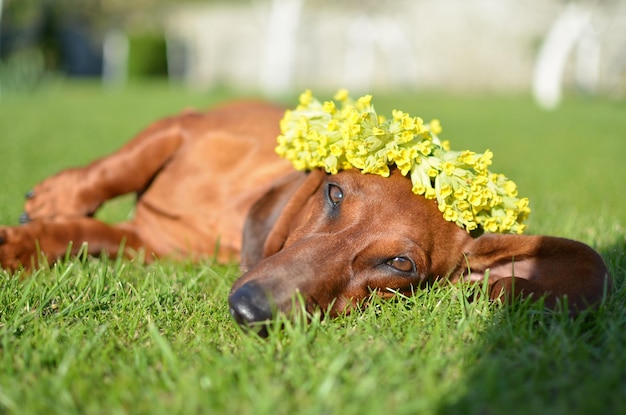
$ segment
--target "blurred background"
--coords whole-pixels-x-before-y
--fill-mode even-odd
[[[91,0],[0,0],[0,93],[32,89],[51,77],[94,78],[109,86],[122,87],[135,79],[161,78],[199,90],[224,87],[258,91],[268,97],[307,88],[325,89],[348,88],[355,94],[376,89],[430,91],[509,93],[530,92],[539,106],[550,109],[557,107],[564,91],[622,99],[626,91],[626,1],[502,0]]]

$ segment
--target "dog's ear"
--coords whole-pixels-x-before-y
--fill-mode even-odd
[[[303,206],[319,186],[325,175],[322,170],[314,170],[309,173],[295,172],[277,183],[253,205],[249,212],[244,225],[241,258],[241,267],[244,272],[266,257],[278,252],[282,247],[297,216]]]
[[[493,299],[504,293],[505,297],[520,296],[525,297],[531,295],[535,298],[545,296],[546,306],[554,307],[558,298],[566,296],[571,311],[581,310],[600,301],[605,293],[611,288],[607,269],[600,255],[590,247],[582,243],[567,239],[542,236],[531,236],[486,234],[471,241],[467,246],[458,272],[464,273],[464,277],[478,282],[484,279],[487,272],[491,290],[490,295]]]

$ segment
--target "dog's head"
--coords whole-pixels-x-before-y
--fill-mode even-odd
[[[581,244],[554,238],[496,235],[473,238],[464,229],[444,219],[435,201],[411,193],[411,180],[394,170],[387,178],[350,169],[331,175],[317,169],[309,173],[296,173],[277,185],[252,207],[245,227],[242,257],[243,276],[234,283],[229,300],[231,313],[239,324],[246,326],[271,319],[278,312],[291,313],[295,296],[300,295],[308,310],[317,307],[332,316],[348,310],[374,292],[382,296],[390,296],[397,292],[409,294],[425,284],[439,278],[464,278],[482,280],[488,268],[490,282],[508,283],[506,278],[521,276],[526,292],[568,291],[534,282],[546,271],[559,272],[543,258],[550,257],[555,250],[564,253],[571,251],[580,257]],[[591,262],[590,268],[599,267],[606,271],[602,262],[591,249],[583,249],[585,258],[578,260],[582,265]],[[593,289],[601,294],[602,286],[596,284]],[[589,291],[589,287],[577,288],[572,289]],[[596,300],[597,293],[592,293],[592,300]]]

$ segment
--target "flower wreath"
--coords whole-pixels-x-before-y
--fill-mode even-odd
[[[517,198],[517,185],[502,174],[488,172],[493,154],[487,149],[482,155],[469,151],[450,151],[449,141],[441,141],[438,137],[442,130],[438,120],[433,120],[426,125],[422,119],[394,109],[391,120],[387,120],[376,113],[371,103],[371,95],[362,96],[355,101],[350,98],[346,90],[339,90],[334,97],[339,106],[333,101],[320,102],[312,96],[311,91],[307,90],[300,95],[299,104],[294,110],[287,110],[280,123],[281,133],[278,137],[277,154],[291,161],[297,170],[320,168],[333,175],[340,170],[356,168],[365,173],[375,174],[386,177],[390,174],[389,165],[395,165],[403,175],[411,177],[413,193],[436,200],[445,220],[455,223],[469,232],[481,228],[487,232],[522,233],[527,225],[522,224],[530,212],[527,198]]]

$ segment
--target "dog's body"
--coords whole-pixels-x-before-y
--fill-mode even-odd
[[[239,323],[246,324],[271,318],[274,310],[289,311],[294,293],[301,293],[307,304],[335,313],[348,309],[375,290],[384,296],[397,292],[407,293],[439,278],[483,280],[487,271],[493,298],[503,292],[545,297],[550,306],[561,296],[567,296],[571,307],[578,310],[598,302],[611,284],[602,258],[587,245],[565,239],[537,236],[485,235],[474,239],[460,227],[444,220],[435,203],[412,193],[410,180],[394,169],[388,178],[347,170],[331,176],[317,169],[309,173],[295,172],[291,164],[273,153],[282,109],[261,103],[239,103],[205,113],[189,112],[156,122],[115,153],[82,168],[66,170],[43,181],[29,193],[25,208],[26,225],[0,228],[0,265],[11,270],[30,265],[37,257],[37,248],[51,261],[64,255],[70,242],[75,253],[85,241],[90,253],[116,255],[123,245],[124,253],[130,256],[142,249],[148,257],[202,258],[216,255],[219,261],[240,260],[244,274],[235,284],[230,297],[231,311]],[[139,193],[134,219],[117,225],[107,225],[90,217],[104,201],[130,191]]]
[[[29,223],[19,227],[5,228],[0,231],[0,237],[5,243],[0,246],[0,262],[4,268],[13,269],[30,265],[37,239],[43,253],[52,260],[64,255],[71,240],[75,253],[87,241],[90,253],[96,254],[105,251],[112,255],[117,254],[122,240],[128,256],[140,249],[145,250],[146,256],[200,258],[217,254],[219,261],[238,260],[244,220],[251,205],[267,191],[275,180],[294,171],[290,163],[277,157],[274,152],[279,120],[284,111],[276,107],[255,103],[237,103],[205,113],[187,111],[177,116],[158,121],[146,129],[118,151],[85,167],[65,170],[45,180],[34,188],[27,197],[24,217]],[[100,205],[111,198],[131,192],[139,193],[134,218],[128,222],[110,226],[91,218]]]

